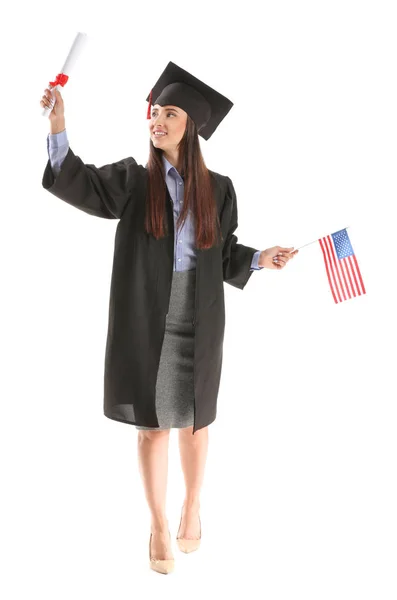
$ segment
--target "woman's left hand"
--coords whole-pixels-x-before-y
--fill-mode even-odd
[[[272,269],[281,269],[285,267],[289,260],[291,260],[298,252],[298,250],[293,251],[293,247],[288,248],[277,246],[261,251],[258,262],[258,266],[267,268]]]

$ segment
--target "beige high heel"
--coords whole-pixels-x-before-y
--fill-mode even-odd
[[[151,545],[152,533],[150,533],[149,548],[150,568],[157,572],[164,574],[168,574],[174,570],[174,559],[156,559],[152,558],[151,553]],[[169,534],[170,536],[170,531]]]
[[[199,539],[191,539],[179,537],[176,538],[178,547],[181,551],[185,553],[189,553],[198,549],[200,545],[201,539],[201,520],[199,516],[200,526],[200,535]],[[178,531],[179,532],[182,519],[182,515],[179,526]]]

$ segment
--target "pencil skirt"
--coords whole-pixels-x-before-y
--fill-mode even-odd
[[[161,352],[156,388],[156,411],[159,423],[159,427],[134,426],[138,429],[149,430],[158,430],[188,427],[194,425],[194,328],[193,323],[195,303],[196,269],[185,271],[173,271],[169,310],[166,318],[164,339]]]

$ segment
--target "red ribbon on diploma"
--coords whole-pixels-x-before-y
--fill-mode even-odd
[[[59,73],[56,77],[55,81],[53,82],[49,82],[49,86],[50,85],[54,88],[55,86],[59,84],[60,85],[63,87],[67,82],[69,78],[69,76],[63,73]]]

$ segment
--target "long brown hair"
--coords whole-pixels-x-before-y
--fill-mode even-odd
[[[177,229],[187,219],[189,208],[194,215],[195,223],[196,247],[202,249],[211,248],[219,239],[216,234],[221,234],[218,214],[213,189],[213,178],[206,166],[200,148],[196,124],[188,115],[185,132],[178,146],[181,167],[179,173],[184,179],[184,199],[183,208],[177,222]],[[166,185],[164,169],[162,158],[162,150],[155,147],[150,138],[150,153],[146,167],[148,171],[148,185],[146,203],[145,230],[157,239],[166,235],[165,219]]]

